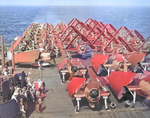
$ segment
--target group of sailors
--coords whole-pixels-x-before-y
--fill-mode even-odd
[[[18,104],[19,104],[20,110],[21,113],[26,114],[26,112],[30,106],[30,105],[34,105],[37,112],[42,112],[44,109],[44,107],[42,107],[43,102],[45,97],[46,97],[45,90],[45,83],[40,79],[36,81],[32,81],[31,83],[31,80],[29,76],[23,72],[19,72],[15,71],[12,75],[11,68],[7,66],[5,66],[5,68],[1,71],[1,75],[2,83],[0,83],[2,86],[6,86],[3,88],[8,88],[8,90],[7,91],[2,89],[2,95],[3,101],[2,105],[3,104],[7,103],[8,101],[15,100],[17,105]],[[5,84],[3,85],[3,81],[4,83],[6,80],[8,84],[7,85]],[[6,93],[3,93],[3,92],[7,92],[5,96],[3,96]],[[7,102],[6,100],[7,97]],[[30,104],[31,103],[33,104]]]

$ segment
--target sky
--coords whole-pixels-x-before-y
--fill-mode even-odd
[[[0,6],[7,5],[22,5],[20,6],[25,5],[60,5],[62,6],[67,5],[71,6],[72,5],[87,5],[85,6],[94,5],[107,5],[111,6],[109,5],[114,6],[150,6],[150,0],[0,0]]]

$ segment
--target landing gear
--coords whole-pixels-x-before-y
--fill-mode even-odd
[[[66,79],[66,75],[68,72],[68,70],[64,69],[66,70],[60,70],[60,73],[62,76],[61,80],[62,78],[62,84],[65,83]]]
[[[65,83],[65,77],[66,73],[62,73],[62,77],[63,75],[62,80],[62,84]]]
[[[130,104],[131,104],[129,100],[126,100],[125,102],[125,106],[126,108],[130,106]]]
[[[126,100],[125,103],[125,107],[127,107],[131,106],[131,108],[134,108],[135,107],[136,95],[136,91],[130,92],[132,91],[129,91],[133,97],[133,101]]]
[[[75,112],[79,112],[80,110],[80,102],[81,98],[76,98],[77,104],[75,108]]]
[[[132,102],[131,104],[131,108],[134,108],[135,107],[135,103]]]
[[[132,86],[134,85],[130,85],[128,86],[124,86],[123,92],[124,91],[123,95],[126,101],[125,102],[125,107],[127,107],[131,106],[131,108],[134,108],[135,107],[136,95],[136,91],[141,89],[140,88],[140,87],[136,85]]]
[[[126,101],[125,102],[125,107],[127,107],[131,106],[131,108],[134,108],[135,107],[135,103],[131,102],[128,100]]]
[[[106,111],[107,110],[109,109],[107,103],[108,96],[103,96],[105,107]]]
[[[75,108],[75,112],[79,112],[80,111],[80,107],[76,106]]]
[[[39,65],[38,70],[42,70],[44,68],[40,66]]]
[[[38,62],[38,70],[42,70],[43,68],[40,62]]]
[[[132,103],[131,108],[134,108],[135,107],[136,95],[136,91],[135,91],[131,94],[133,95],[133,99]]]

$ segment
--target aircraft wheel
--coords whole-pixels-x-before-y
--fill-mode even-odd
[[[43,67],[39,66],[38,69],[39,70],[43,70]]]
[[[109,109],[108,105],[105,109],[105,110],[109,110]]]
[[[126,101],[125,102],[125,107],[129,107],[130,105],[130,101],[128,100]]]

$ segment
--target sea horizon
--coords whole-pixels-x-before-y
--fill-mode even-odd
[[[88,6],[78,5],[74,6],[66,5],[67,6],[61,5],[43,5],[39,6],[35,5],[36,6],[30,5],[22,5],[24,6],[12,5],[3,5],[5,6],[0,6],[0,34],[3,34],[4,38],[4,42],[7,44],[12,42],[16,36],[22,36],[23,33],[26,28],[31,24],[35,22],[42,24],[46,23],[50,23],[54,26],[61,22],[65,23],[67,25],[74,18],[78,19],[79,21],[84,22],[90,18],[91,18],[99,22],[102,22],[106,24],[111,24],[117,29],[118,29],[122,26],[126,26],[128,29],[133,30],[137,30],[146,40],[150,35],[150,22],[149,24],[150,18],[150,6],[106,6],[102,5],[94,6],[96,5]]]

